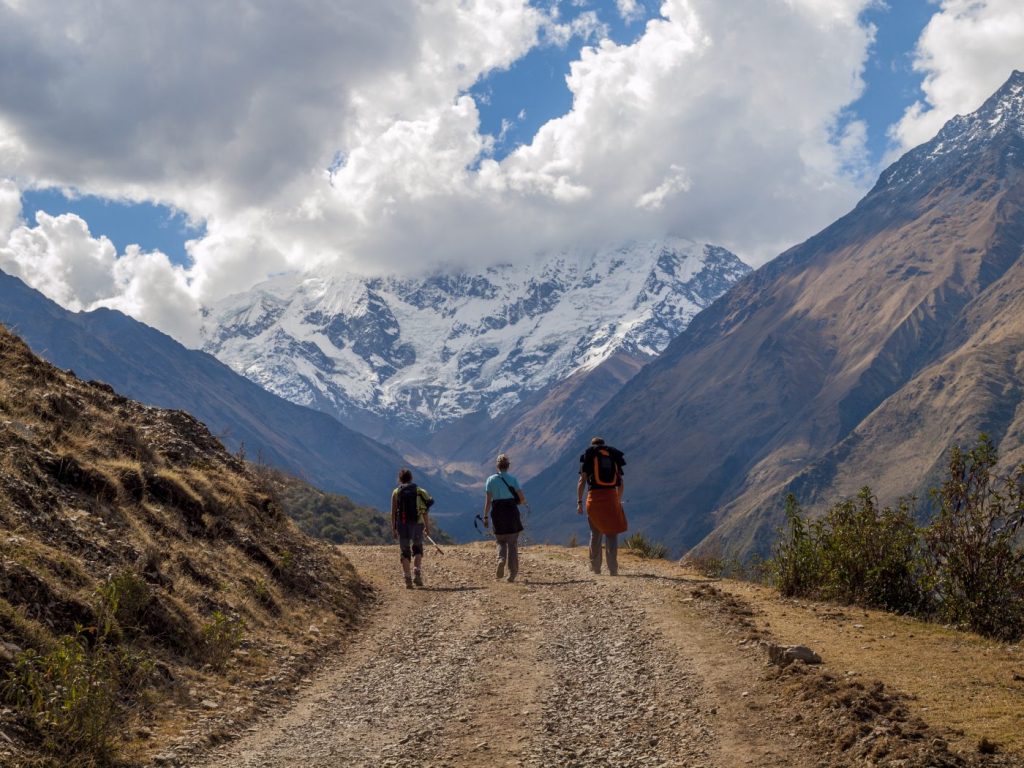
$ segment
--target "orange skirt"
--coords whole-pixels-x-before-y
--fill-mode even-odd
[[[609,535],[622,533],[626,531],[628,527],[621,501],[618,488],[608,488],[606,489],[592,489],[588,491],[587,500],[587,513],[590,523],[603,534]]]

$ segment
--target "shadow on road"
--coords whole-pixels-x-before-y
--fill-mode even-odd
[[[525,580],[521,583],[531,586],[561,586],[577,584],[594,583],[595,579],[577,579],[557,581],[540,581],[529,579],[530,580]]]
[[[461,592],[476,591],[484,589],[484,587],[478,586],[457,586],[453,587],[431,586],[418,587],[418,591],[435,592]]]

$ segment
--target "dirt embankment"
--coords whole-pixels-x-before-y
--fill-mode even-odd
[[[302,535],[250,467],[226,450],[204,425],[185,413],[149,407],[120,396],[104,383],[83,381],[36,358],[19,339],[0,327],[0,766],[93,764],[125,759],[145,762],[175,741],[215,740],[229,736],[230,724],[265,705],[276,689],[299,678],[324,646],[335,647],[363,603],[367,590],[343,556],[333,547]]]
[[[909,695],[865,665],[857,672],[831,634],[811,634],[809,626],[828,625],[806,606],[807,625],[778,623],[774,609],[795,610],[765,592],[739,585],[707,582],[670,563],[625,558],[620,577],[590,575],[582,548],[528,547],[517,585],[494,580],[492,547],[480,544],[449,548],[446,555],[428,555],[426,589],[404,590],[394,547],[345,547],[344,552],[378,591],[379,604],[367,624],[286,709],[252,727],[244,738],[221,746],[201,762],[192,754],[182,763],[213,768],[353,765],[364,766],[843,766],[879,765],[922,766],[1024,765],[1015,744],[1005,739],[995,755],[978,754],[976,735],[933,715],[920,694]],[[813,644],[825,659],[822,666],[768,664],[764,644],[772,640]],[[908,651],[891,659],[892,668],[928,667]],[[1021,724],[1020,692],[1016,692],[1016,722]]]

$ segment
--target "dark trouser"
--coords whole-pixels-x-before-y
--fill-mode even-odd
[[[589,551],[592,571],[596,573],[601,573],[602,557],[602,538],[604,538],[607,552],[607,562],[608,570],[611,575],[617,575],[617,556],[618,534],[603,534],[590,523],[591,534]]]
[[[502,566],[507,566],[508,580],[511,581],[515,580],[518,570],[519,565],[518,554],[518,539],[519,533],[510,533],[506,534],[496,534],[496,538],[498,553],[499,573],[505,570]]]
[[[420,523],[398,525],[399,541],[403,571],[408,577],[411,560],[415,556],[415,567],[418,572],[421,566],[423,550],[424,525]]]

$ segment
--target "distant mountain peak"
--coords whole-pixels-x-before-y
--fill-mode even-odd
[[[1008,80],[974,112],[966,116],[958,116],[950,121],[939,134],[940,139],[944,132],[949,135],[980,127],[989,135],[1005,130],[1011,130],[1024,135],[1024,72],[1015,70]]]
[[[942,181],[954,182],[964,179],[979,155],[992,146],[1024,140],[1024,73],[1015,69],[1006,82],[973,113],[952,117],[931,140],[909,151],[880,175],[879,180],[868,199],[880,194],[926,192]],[[1024,164],[1024,152],[1013,149],[1009,153],[1014,164]]]
[[[287,399],[348,418],[362,413],[416,427],[447,423],[484,410],[493,416],[515,407],[524,394],[540,390],[577,372],[591,370],[620,351],[641,360],[656,356],[687,325],[690,319],[749,271],[749,267],[724,248],[673,238],[595,250],[574,249],[530,265],[497,265],[459,274],[368,278],[331,274],[293,275],[265,283],[215,305],[207,316],[205,349],[247,377]]]

